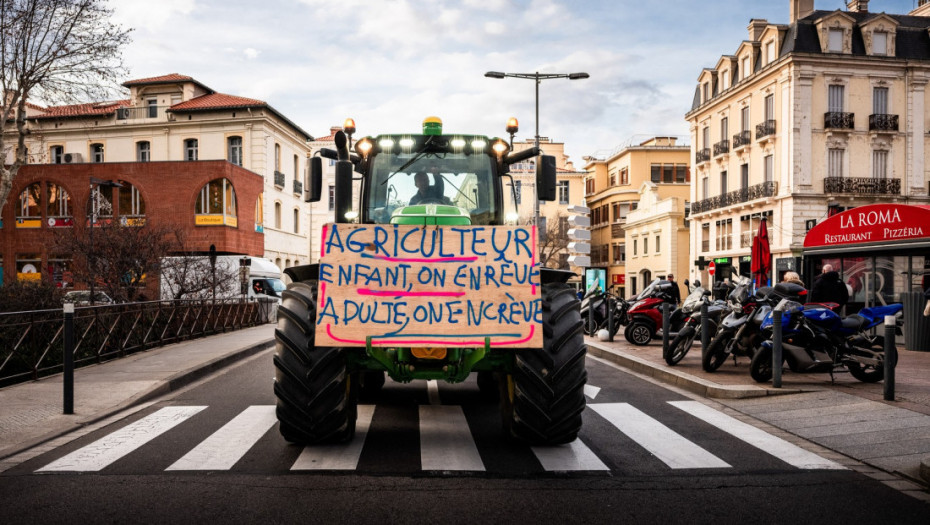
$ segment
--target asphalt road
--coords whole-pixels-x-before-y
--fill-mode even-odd
[[[270,350],[195,386],[0,474],[0,519],[7,523],[143,522],[324,523],[451,522],[557,520],[578,523],[746,523],[851,523],[855,522],[930,523],[930,506],[831,460],[834,456],[795,438],[779,439],[765,426],[672,391],[589,358],[588,405],[581,437],[571,446],[535,448],[502,439],[496,403],[482,398],[473,380],[460,385],[392,384],[389,380],[376,404],[360,407],[360,432],[347,446],[302,448],[283,441],[274,420]]]

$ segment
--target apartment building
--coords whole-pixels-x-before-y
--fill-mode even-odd
[[[90,194],[90,177],[118,180],[123,186],[118,195],[104,192],[109,208],[125,193],[129,208],[116,204],[116,216],[130,218],[144,216],[157,222],[171,222],[206,234],[193,236],[200,244],[191,248],[206,253],[212,243],[230,253],[247,253],[268,258],[283,268],[309,261],[309,215],[301,196],[311,136],[264,101],[220,93],[187,75],[171,74],[162,76],[128,81],[122,85],[130,91],[128,99],[53,107],[29,106],[27,113],[29,166],[25,166],[2,213],[3,260],[19,260],[24,240],[13,237],[32,236],[47,228],[67,227],[68,221],[54,218],[83,216]],[[227,164],[236,167],[237,177],[248,179],[246,172],[262,180],[261,191],[249,190],[249,202],[242,202],[246,194],[238,191],[238,181],[227,177]],[[251,240],[248,247],[218,242],[231,236],[228,230],[247,230],[263,238],[257,254]],[[49,256],[40,243],[27,252],[46,266]],[[206,184],[199,183],[204,170],[214,170],[216,177]],[[155,209],[165,209],[166,217],[153,217]],[[50,165],[71,164],[75,169],[65,170]],[[65,177],[52,183],[46,174]],[[71,209],[57,209],[71,201]],[[102,202],[97,194],[92,201]]]
[[[585,200],[591,211],[592,249],[591,258],[592,266],[606,269],[607,283],[618,287],[625,298],[633,296],[654,278],[674,273],[681,281],[684,269],[681,265],[680,254],[686,247],[680,239],[687,215],[690,180],[690,146],[677,144],[677,137],[652,136],[646,140],[636,140],[622,145],[606,155],[585,157]],[[646,206],[644,212],[631,216],[642,205]]]
[[[869,1],[847,1],[847,10],[815,10],[813,0],[789,0],[786,25],[756,19],[749,21],[747,39],[700,73],[691,111],[685,114],[690,126],[694,172],[691,190],[691,260],[699,261],[690,274],[707,280],[706,261],[716,261],[717,279],[749,274],[751,246],[761,218],[767,218],[769,239],[775,271],[768,277],[777,281],[785,271],[803,269],[808,283],[824,261],[802,261],[804,239],[809,230],[832,215],[846,209],[872,203],[929,203],[927,174],[928,108],[927,83],[930,77],[930,8],[925,1],[909,15],[869,12]],[[855,266],[862,262],[836,260],[837,266]]]

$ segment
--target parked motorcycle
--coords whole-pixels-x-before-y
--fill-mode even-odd
[[[661,309],[663,304],[674,300],[668,292],[672,287],[677,285],[665,280],[655,279],[634,300],[627,313],[629,321],[624,333],[626,340],[632,344],[640,346],[648,344],[656,335],[663,324],[662,313]],[[676,333],[682,326],[686,316],[680,308],[670,313],[670,334]]]
[[[701,312],[701,307],[704,302],[710,301],[711,294],[710,290],[704,290],[696,280],[696,286],[683,303],[681,309],[686,316],[682,327],[670,344],[668,353],[664,357],[668,365],[673,366],[680,362],[692,347],[695,340],[700,338],[702,333]],[[708,329],[711,334],[716,332],[721,313],[726,309],[726,303],[718,300],[709,303],[707,311],[708,315]]]
[[[613,323],[610,330],[612,336],[616,334],[620,326],[627,324],[627,313],[630,303],[615,295],[611,291],[603,292],[595,285],[586,292],[582,300],[580,309],[583,323],[583,332],[587,335],[595,335],[599,330],[607,327],[608,319],[608,307],[613,308]],[[589,316],[593,314],[594,318],[594,328],[592,332]]]
[[[903,306],[899,304],[863,308],[858,313],[842,318],[826,306],[809,304],[805,305],[784,298],[775,308],[782,310],[782,337],[783,359],[794,372],[817,372],[834,374],[835,369],[845,367],[853,377],[863,382],[877,382],[884,378],[884,337],[871,335],[867,331],[881,324],[886,316],[902,317]],[[766,382],[772,378],[772,355],[773,343],[771,338],[774,316],[770,312],[763,321],[762,328],[768,336],[752,359],[750,366],[750,375],[758,382]]]

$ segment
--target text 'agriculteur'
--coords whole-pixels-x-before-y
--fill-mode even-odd
[[[432,226],[327,224],[323,229],[316,317],[316,344],[320,346],[365,346],[369,341],[374,346],[475,346],[542,347],[542,309],[537,251],[537,237],[535,226]]]

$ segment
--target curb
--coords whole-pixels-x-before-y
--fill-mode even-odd
[[[233,364],[274,346],[274,338],[235,351],[225,356],[217,358],[190,369],[177,373],[163,381],[158,385],[127,400],[110,409],[88,416],[71,424],[66,428],[55,430],[43,435],[13,445],[5,449],[0,449],[0,461],[13,456],[74,431],[82,427],[94,424],[111,416],[134,406],[155,399],[173,391],[178,390]]]
[[[665,367],[661,367],[642,358],[618,352],[606,346],[593,342],[587,342],[588,355],[601,358],[623,367],[705,397],[725,399],[740,399],[762,397],[772,395],[784,395],[804,392],[803,390],[787,388],[773,389],[750,385],[722,385]]]

